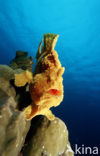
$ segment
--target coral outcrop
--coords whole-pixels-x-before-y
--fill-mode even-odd
[[[14,109],[15,105],[16,107],[16,103],[12,97],[6,97],[1,99],[0,100],[0,156],[18,156],[19,151],[20,152],[25,141],[25,138],[27,134],[30,127],[30,123],[29,122],[25,120],[24,113],[19,111],[19,110]]]
[[[15,58],[12,60],[10,62],[9,66],[13,69],[15,70],[16,69],[28,70],[32,72],[33,61],[33,57],[31,55],[28,59],[28,52],[17,51],[16,54]]]
[[[14,71],[9,67],[4,65],[0,65],[0,156],[18,156],[18,154],[21,150],[25,140],[25,138],[27,134],[30,127],[30,122],[25,119],[24,113],[15,108],[17,108],[17,103],[15,100],[16,95],[16,91],[14,87],[11,83],[10,81],[14,78]]]
[[[33,152],[34,154],[34,156],[71,156],[74,154],[71,152],[66,153],[69,146],[70,148],[70,144],[68,138],[68,131],[66,127],[66,126],[63,121],[58,118],[55,118],[55,119],[51,121],[46,118],[42,118],[42,120],[40,116],[40,118],[37,118],[37,123],[36,121],[32,123],[36,128],[35,133],[30,139],[27,145],[24,150],[24,156],[33,156]],[[37,125],[38,123],[38,127]]]
[[[58,106],[63,99],[63,87],[62,80],[63,82],[62,75],[65,69],[61,66],[56,50],[55,52],[54,47],[58,37],[58,35],[50,34],[44,34],[44,44],[42,48],[41,47],[42,41],[40,44],[36,57],[37,60],[35,69],[32,74],[32,58],[27,58],[27,52],[18,51],[14,60],[11,61],[9,66],[5,65],[0,65],[0,156],[72,156],[74,155],[70,149],[71,149],[68,136],[68,131],[66,126],[63,121],[53,115],[49,109],[53,106]],[[29,121],[27,120],[29,115],[31,116]],[[22,84],[18,87],[16,83]],[[23,81],[23,86],[22,83],[22,79]]]
[[[11,85],[10,80],[14,78],[14,71],[8,66],[4,65],[0,65],[0,98],[7,96],[10,96],[15,97],[16,93],[14,87]]]

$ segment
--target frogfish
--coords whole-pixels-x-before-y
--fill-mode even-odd
[[[36,65],[33,73],[27,70],[19,74],[15,74],[15,85],[18,87],[24,86],[27,82],[29,85],[29,91],[31,96],[32,102],[30,105],[23,110],[25,115],[26,119],[29,120],[38,115],[42,115],[46,116],[49,120],[53,120],[55,117],[50,109],[51,107],[55,107],[59,105],[62,102],[63,98],[63,80],[62,76],[64,72],[65,68],[61,66],[61,64],[58,57],[57,51],[54,49],[59,35],[50,33],[46,34],[44,34],[44,36],[39,46],[36,56]]]

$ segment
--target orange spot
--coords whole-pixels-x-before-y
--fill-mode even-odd
[[[60,96],[61,95],[61,91],[60,91],[56,89],[51,89],[46,93],[52,94],[50,95]]]

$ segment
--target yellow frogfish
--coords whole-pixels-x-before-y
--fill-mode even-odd
[[[54,106],[55,107],[59,105],[62,102],[63,98],[63,80],[62,76],[64,72],[64,67],[62,67],[60,61],[59,62],[57,51],[55,50],[54,49],[55,46],[59,35],[48,33],[49,34],[44,34],[44,37],[41,42],[39,46],[38,51],[36,55],[36,65],[33,73],[32,73],[27,70],[24,72],[20,74],[15,74],[15,85],[18,87],[24,86],[27,83],[29,83],[29,90],[31,97],[32,101],[31,105],[30,105],[24,109],[25,118],[29,120],[38,115],[42,115],[46,116],[49,120],[53,120],[55,117],[50,109],[50,108]],[[43,43],[43,47],[42,45]]]

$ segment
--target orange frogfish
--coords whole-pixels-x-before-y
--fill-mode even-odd
[[[24,109],[25,118],[29,120],[38,115],[42,115],[46,116],[49,120],[53,120],[55,117],[50,109],[50,108],[54,106],[55,107],[59,105],[62,102],[63,98],[63,80],[62,75],[64,72],[64,67],[62,67],[60,61],[59,62],[57,51],[53,50],[55,46],[59,35],[48,33],[49,34],[44,34],[44,37],[39,46],[38,53],[37,51],[36,58],[36,64],[34,72],[32,73],[27,70],[24,72],[20,74],[15,74],[15,85],[18,87],[24,86],[27,83],[29,83],[29,89],[32,101],[31,105],[30,105]],[[42,45],[43,43],[43,47]]]

